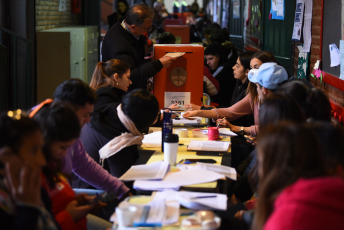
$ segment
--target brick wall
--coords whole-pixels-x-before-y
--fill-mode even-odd
[[[72,25],[72,21],[71,8],[70,0],[66,0],[66,11],[59,11],[59,0],[36,0],[36,31],[40,31],[42,30],[65,26]]]
[[[321,32],[322,12],[322,0],[313,0],[312,26],[312,41],[310,57],[310,71],[312,71],[314,67],[315,62],[320,59],[320,55],[321,45],[320,38],[322,31]],[[343,107],[344,107],[344,92],[333,86],[326,83],[320,81],[320,79],[316,79],[309,77],[312,84],[323,89],[328,96],[331,101]],[[295,48],[295,56],[294,65],[295,75],[296,75],[298,56],[298,51],[296,46]]]

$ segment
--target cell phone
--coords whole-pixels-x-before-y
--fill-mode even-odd
[[[198,162],[207,163],[216,163],[216,160],[212,159],[185,159],[185,162],[189,162],[194,163]]]
[[[89,203],[91,204],[95,204],[99,202],[107,203],[114,202],[117,198],[114,193],[115,192],[103,192],[105,193],[97,194],[96,193],[96,198],[95,198]]]
[[[198,151],[197,150],[196,155],[205,156],[222,156],[228,154],[228,152],[211,151]]]

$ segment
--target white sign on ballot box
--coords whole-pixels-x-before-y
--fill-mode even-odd
[[[177,103],[180,107],[184,107],[184,105],[189,104],[190,104],[191,92],[165,92],[165,94],[164,107],[167,108],[172,104]]]

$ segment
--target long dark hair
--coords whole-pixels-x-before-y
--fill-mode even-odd
[[[123,74],[127,72],[130,69],[128,64],[118,59],[112,59],[105,62],[98,62],[95,69],[90,83],[90,87],[94,90],[96,90],[99,88],[104,87],[111,86],[115,87],[114,81],[112,77],[113,74],[117,73],[121,79]]]
[[[271,62],[276,62],[276,58],[275,57],[271,52],[265,51],[258,51],[252,55],[251,60],[255,58],[259,59],[262,63]],[[249,82],[249,84],[247,88],[247,92],[249,93],[251,97],[251,101],[252,105],[256,102],[258,101],[258,94],[255,83]]]
[[[124,113],[132,120],[138,130],[142,132],[148,129],[153,123],[156,119],[159,111],[159,105],[157,100],[155,96],[151,94],[147,91],[142,89],[137,89],[132,91],[131,91],[123,97],[122,102],[122,109]]]
[[[45,142],[44,144],[43,151],[47,161],[47,166],[43,168],[43,172],[47,179],[49,186],[53,188],[58,180],[58,173],[61,173],[61,161],[56,161],[52,156],[50,148],[52,143],[56,141],[70,141],[79,137],[81,128],[79,120],[73,109],[68,104],[61,102],[54,102],[49,105],[44,106],[41,110],[40,109],[33,118],[39,122],[42,129]]]
[[[262,104],[259,111],[259,128],[260,130],[269,125],[276,124],[282,121],[288,121],[297,123],[301,123],[305,122],[305,117],[299,106],[293,99],[286,95],[274,94],[266,98]]]
[[[309,178],[326,175],[319,147],[317,138],[312,130],[304,125],[300,125],[291,123],[280,123],[277,125],[271,125],[262,130],[259,135],[258,140],[257,149],[259,165],[259,176],[260,182],[258,191],[259,197],[254,218],[253,229],[262,229],[266,221],[273,211],[273,207],[275,200],[282,190],[295,182],[300,178]]]

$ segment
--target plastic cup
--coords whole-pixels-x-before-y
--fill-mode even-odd
[[[133,206],[128,206],[124,207],[117,207],[115,213],[116,211],[116,216],[119,229],[127,227],[131,227],[133,224],[137,210],[137,207]]]
[[[218,140],[219,138],[219,131],[218,127],[209,127],[208,130],[208,135],[207,133],[208,137],[208,140]]]

